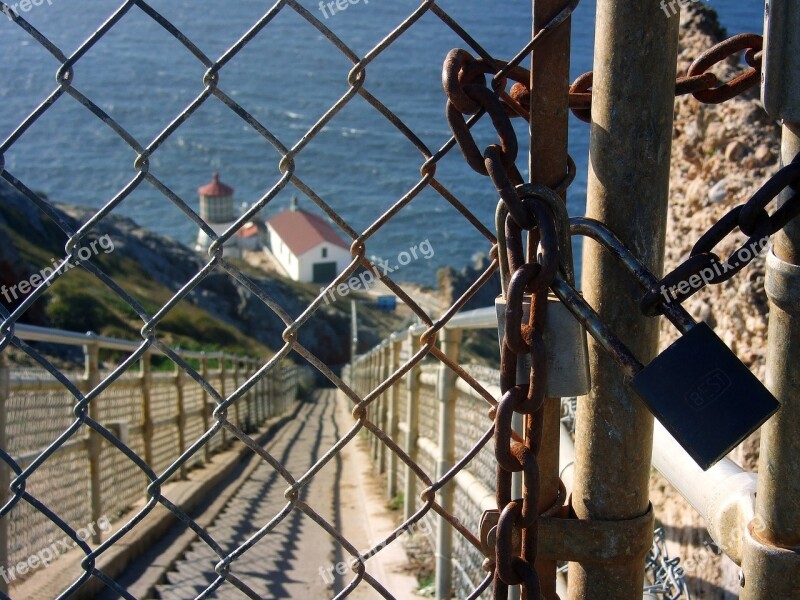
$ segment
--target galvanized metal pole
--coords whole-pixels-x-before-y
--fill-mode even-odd
[[[598,0],[587,215],[606,223],[652,272],[661,274],[663,267],[677,54],[679,16],[667,17],[660,7],[660,0],[638,0],[634,2]],[[648,485],[651,463],[653,416],[626,384],[623,373],[596,343],[590,341],[591,393],[578,403],[573,508],[578,518],[605,521],[629,520],[645,514],[649,507]],[[610,255],[592,243],[584,248],[583,289],[586,298],[638,357],[646,363],[657,351],[658,321],[643,317],[637,304],[640,293],[631,277]],[[615,564],[569,564],[569,598],[573,600],[641,600],[643,592],[643,558]]]
[[[568,133],[569,117],[568,102],[571,18],[539,43],[531,58],[531,93],[529,170],[531,183],[540,184],[555,188],[566,178],[568,171]],[[539,512],[544,512],[557,501],[559,489],[559,468],[560,398],[547,398],[544,407],[542,443],[538,456],[540,487]],[[532,0],[534,36],[564,8],[565,0]],[[556,599],[556,561],[537,559],[535,565],[540,580],[542,596],[546,600]],[[527,551],[536,551],[525,543]],[[566,203],[566,192],[563,196]]]
[[[781,410],[762,427],[755,517],[745,534],[741,599],[752,600],[800,597],[800,459],[800,338],[800,219],[796,219],[774,237],[774,246],[767,260],[765,288],[770,301],[767,366],[767,385],[781,403]],[[767,7],[763,92],[764,103],[773,118],[783,119],[782,164],[789,164],[800,151],[800,5],[797,1],[772,0]],[[780,200],[785,201],[792,192],[787,192]]]

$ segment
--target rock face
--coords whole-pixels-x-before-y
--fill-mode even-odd
[[[665,273],[685,259],[698,238],[732,208],[745,202],[778,169],[780,128],[764,112],[756,89],[746,95],[718,105],[704,105],[690,96],[676,99]],[[764,289],[764,258],[762,254],[746,269],[725,283],[704,289],[684,304],[697,320],[707,322],[748,367],[763,381],[765,372],[768,304]],[[710,540],[701,519],[661,477],[654,476],[652,490],[657,517],[664,525],[673,555],[681,556],[693,597],[724,599],[739,597],[738,568],[729,559],[717,556],[702,543]],[[682,9],[678,73],[684,74],[693,60],[704,51],[726,37],[713,10],[698,3],[690,3]],[[759,439],[757,433],[733,453],[731,457],[746,469],[755,470]],[[728,256],[747,240],[738,232],[718,246],[715,252],[722,257]],[[679,334],[663,319],[661,347],[669,346]],[[729,61],[714,70],[721,79],[741,70],[735,61]]]

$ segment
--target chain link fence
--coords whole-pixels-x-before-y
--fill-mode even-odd
[[[491,586],[493,574],[480,573],[484,552],[475,532],[476,506],[454,491],[473,465],[486,476],[494,466],[485,451],[495,429],[490,419],[474,417],[498,408],[497,391],[488,389],[459,365],[460,335],[448,328],[454,317],[495,274],[499,263],[494,259],[440,315],[429,314],[415,296],[374,263],[370,249],[381,232],[400,219],[400,212],[423,198],[438,197],[460,216],[445,227],[470,227],[489,250],[498,242],[493,232],[436,172],[444,159],[458,151],[455,137],[434,148],[425,143],[426,133],[413,127],[381,96],[381,86],[372,87],[367,74],[379,69],[381,56],[408,36],[425,20],[490,66],[497,65],[488,51],[438,1],[413,2],[388,35],[366,51],[357,51],[330,28],[329,17],[348,5],[340,0],[317,4],[283,0],[274,4],[218,57],[207,56],[201,39],[193,39],[146,1],[125,1],[70,55],[28,23],[23,5],[0,2],[0,11],[31,40],[52,56],[57,65],[56,86],[0,144],[1,177],[51,219],[67,240],[62,264],[75,259],[105,222],[139,187],[154,189],[212,241],[206,261],[199,271],[154,312],[97,265],[87,261],[80,264],[141,319],[141,340],[110,374],[89,379],[80,387],[50,359],[16,333],[17,324],[50,287],[42,284],[10,312],[0,306],[2,350],[14,346],[53,376],[71,403],[36,441],[36,456],[20,461],[22,448],[10,439],[0,453],[6,467],[1,487],[8,490],[0,517],[7,527],[21,511],[62,530],[85,554],[83,573],[63,594],[68,597],[90,579],[97,579],[124,598],[133,597],[97,566],[99,559],[139,526],[144,517],[161,505],[193,530],[217,556],[216,578],[204,592],[204,598],[233,586],[249,597],[257,597],[237,569],[237,560],[292,513],[300,510],[342,547],[344,554],[354,560],[354,573],[338,597],[345,597],[359,587],[372,588],[384,597],[393,596],[370,571],[370,560],[433,512],[459,540],[456,555],[465,575],[455,585],[460,595],[477,599]],[[52,203],[6,169],[5,155],[46,115],[71,98],[136,154],[132,179],[77,229],[70,226]],[[203,90],[150,141],[142,140],[109,114],[80,83],[81,63],[102,49],[102,41],[134,16],[149,19],[161,35],[170,37],[197,61],[192,74],[203,81]],[[221,235],[205,222],[154,167],[160,152],[209,105],[226,107],[241,127],[260,137],[264,147],[279,157],[271,164],[279,179]],[[238,232],[285,190],[299,191],[330,219],[351,244],[352,261],[297,317],[225,254]],[[299,19],[309,40],[323,36],[329,50],[347,63],[340,74],[347,88],[296,141],[288,139],[226,89],[225,74],[258,40],[268,36],[287,18]],[[227,274],[242,292],[255,296],[286,326],[272,358],[263,362],[243,380],[219,384],[159,337],[159,323],[215,272]],[[187,514],[162,494],[162,486],[197,461],[223,432],[240,440],[284,478],[289,506],[238,548],[223,548]],[[300,161],[319,141],[322,132],[344,112],[353,110],[367,123],[379,118],[419,152],[418,171],[407,175],[412,182],[367,227],[356,227],[336,211],[331,194]],[[354,423],[307,473],[291,473],[252,439],[239,416],[250,394],[288,359],[310,365],[352,403]],[[326,304],[326,294],[347,282],[361,268],[372,270],[413,314],[421,328],[405,352],[374,353],[369,359],[381,361],[366,380],[342,377],[300,341],[300,335]],[[416,492],[401,525],[363,554],[299,492],[362,431],[368,432],[375,453],[404,466],[399,484]],[[98,410],[101,400],[114,397],[113,385],[123,383],[146,353],[157,351],[169,357],[179,372],[214,403],[211,423],[178,429],[185,441],[157,440],[149,457],[144,447],[129,443],[111,423],[126,415]],[[52,473],[57,453],[88,430],[90,443],[102,444],[108,464],[126,463],[125,482],[150,500],[105,542],[84,541],[78,534],[87,506],[61,506],[29,484],[34,479]],[[448,440],[438,457],[417,450],[416,443],[401,442],[396,415],[410,403],[393,394],[415,369],[421,373],[419,394],[418,437]],[[720,82],[698,69],[676,83],[678,93],[709,91]],[[591,75],[574,84],[569,105],[584,114],[591,102]],[[471,415],[468,429],[456,440],[449,429],[457,417],[457,412]],[[59,477],[85,487],[85,471],[62,472]],[[528,38],[518,42],[517,64],[529,53],[533,42]],[[746,45],[748,62],[755,69],[758,48]],[[557,28],[578,4],[572,1],[553,26]],[[46,280],[50,283],[69,275],[57,268]],[[154,420],[180,417],[166,407]],[[487,181],[481,184],[492,204],[496,195]],[[482,113],[461,128],[463,140]],[[367,185],[354,167],[353,185]],[[724,59],[718,51],[702,68]],[[197,410],[197,395],[183,400]],[[524,94],[514,101],[517,109],[525,105]],[[394,168],[387,148],[386,169]],[[450,590],[451,581],[436,582]]]
[[[338,541],[357,562],[356,574],[341,596],[360,586],[371,586],[387,597],[392,597],[369,572],[369,560],[433,509],[474,541],[474,537],[439,503],[439,494],[490,438],[479,426],[469,439],[460,440],[457,452],[465,457],[451,473],[437,475],[435,463],[418,464],[379,426],[371,408],[376,398],[427,355],[437,359],[468,382],[488,404],[496,403],[492,396],[437,349],[436,333],[495,272],[494,262],[438,320],[426,312],[408,293],[368,259],[371,241],[398,213],[425,193],[437,195],[462,215],[462,222],[484,238],[487,252],[496,241],[492,233],[438,177],[437,165],[457,147],[453,139],[434,149],[371,89],[366,76],[381,55],[407,35],[423,18],[436,20],[438,31],[459,37],[464,47],[481,56],[490,56],[440,4],[428,1],[410,9],[385,38],[365,53],[354,50],[331,30],[317,7],[294,1],[277,2],[219,57],[205,55],[202,40],[193,40],[146,1],[124,1],[75,51],[69,54],[28,22],[26,7],[0,2],[0,9],[10,20],[1,27],[19,27],[55,60],[57,85],[0,143],[0,168],[3,178],[49,218],[68,239],[62,265],[76,257],[91,237],[102,230],[104,220],[140,187],[150,186],[176,207],[212,241],[205,266],[156,311],[150,310],[98,266],[86,261],[81,266],[111,290],[141,318],[142,342],[111,372],[79,386],[39,350],[14,330],[34,303],[50,289],[47,284],[37,288],[11,312],[2,307],[2,349],[14,346],[48,372],[56,381],[41,398],[44,412],[59,411],[46,430],[37,428],[34,441],[23,444],[18,434],[9,435],[0,455],[6,466],[7,495],[0,514],[13,540],[29,520],[48,524],[38,536],[9,554],[12,561],[26,553],[42,537],[60,530],[84,551],[83,574],[64,594],[69,595],[94,577],[124,597],[132,597],[113,580],[97,568],[97,561],[131,532],[159,504],[206,538],[207,534],[161,493],[161,486],[192,464],[225,432],[255,449],[255,442],[232,415],[286,358],[308,363],[342,391],[353,404],[356,419],[352,427],[309,473],[287,473],[274,458],[259,450],[260,457],[278,469],[292,491],[286,495],[295,510],[303,511]],[[429,328],[423,347],[386,378],[356,391],[297,340],[299,332],[324,304],[324,292],[295,319],[247,274],[227,259],[225,249],[237,232],[288,187],[299,191],[314,203],[352,243],[353,260],[326,291],[334,289],[363,267],[377,272],[385,285]],[[281,178],[221,236],[151,167],[160,150],[192,121],[202,106],[214,103],[223,105],[280,156],[274,164]],[[44,116],[69,100],[75,101],[110,130],[137,155],[132,179],[78,229],[69,226],[54,205],[6,168],[5,157]],[[225,71],[255,40],[267,36],[288,13],[303,20],[307,37],[325,36],[330,51],[341,55],[352,65],[340,73],[348,88],[297,142],[281,137],[239,102],[225,86]],[[102,52],[102,41],[135,15],[151,19],[163,36],[170,36],[197,60],[194,74],[204,82],[202,92],[150,141],[138,137],[103,109],[92,93],[81,89],[81,66],[93,53]],[[326,190],[310,186],[297,161],[339,113],[351,106],[367,121],[378,115],[419,152],[417,180],[366,228],[355,228],[326,201]],[[158,327],[168,313],[214,272],[227,273],[241,289],[256,296],[285,323],[284,338],[274,357],[241,381],[220,385],[159,338]],[[387,539],[363,555],[316,512],[312,502],[300,501],[298,491],[363,428],[410,469],[425,499],[422,506]],[[141,415],[96,410],[101,403],[111,407],[134,373],[143,356],[156,350],[170,358],[195,391],[186,400],[194,409],[201,392],[213,402],[213,417],[208,428],[185,427],[186,448],[176,448],[175,439],[155,440],[150,461],[145,461],[145,450],[115,429],[112,422],[123,417],[139,422]],[[68,493],[70,505],[41,491],[32,481],[55,476],[79,490],[88,486],[86,470],[64,468],[58,456],[87,433],[102,446],[106,469],[124,463],[123,479],[131,491],[151,499],[142,510],[125,516],[126,522],[111,538],[100,544],[82,540],[77,531],[92,512],[82,493]],[[223,550],[206,539],[218,555],[217,578],[206,592],[233,585],[252,597],[245,581],[234,574],[241,548]],[[19,409],[40,414],[35,405],[25,402],[15,383],[6,399],[7,422],[20,424]],[[177,415],[153,392],[154,420],[169,420]],[[58,268],[45,282],[50,284],[67,275]],[[268,535],[274,523],[259,530],[258,538]],[[492,579],[488,576],[480,587],[484,590]],[[65,406],[64,393],[72,400]]]

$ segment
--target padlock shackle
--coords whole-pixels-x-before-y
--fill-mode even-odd
[[[521,200],[531,200],[543,202],[549,209],[553,216],[559,240],[559,267],[565,280],[572,285],[575,286],[575,277],[569,217],[566,204],[562,198],[553,190],[546,186],[535,184],[523,184],[516,187],[517,193]]]
[[[583,217],[570,218],[570,235],[578,235],[591,238],[612,253],[633,276],[639,285],[647,292],[658,287],[659,281],[634,255],[615,234],[602,223],[594,219]],[[664,303],[664,315],[683,335],[697,324],[692,317],[680,303]]]
[[[500,199],[498,202],[495,214],[495,225],[497,236],[498,259],[500,266],[501,287],[502,297],[507,298],[508,284],[510,280],[510,272],[509,261],[507,251],[507,243],[505,229],[506,218],[509,213],[504,200]]]
[[[631,351],[605,323],[598,314],[572,285],[565,281],[559,272],[556,277],[551,287],[552,291],[585,329],[601,346],[611,358],[617,362],[627,377],[632,378],[645,368]]]

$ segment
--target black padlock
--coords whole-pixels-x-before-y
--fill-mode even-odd
[[[780,408],[780,404],[767,389],[704,322],[693,326],[680,338],[632,378],[631,385],[654,415],[704,470],[708,469],[759,427]]]
[[[596,340],[623,368],[631,380],[630,384],[656,417],[703,470],[707,470],[757,429],[780,408],[779,402],[705,323],[696,324],[680,304],[664,305],[664,314],[684,335],[646,366],[642,366],[629,350],[606,326],[595,312],[567,281],[557,275],[553,290]],[[603,224],[590,219],[571,219],[571,233],[590,236],[611,251],[635,277],[644,290],[653,289],[658,281]]]

